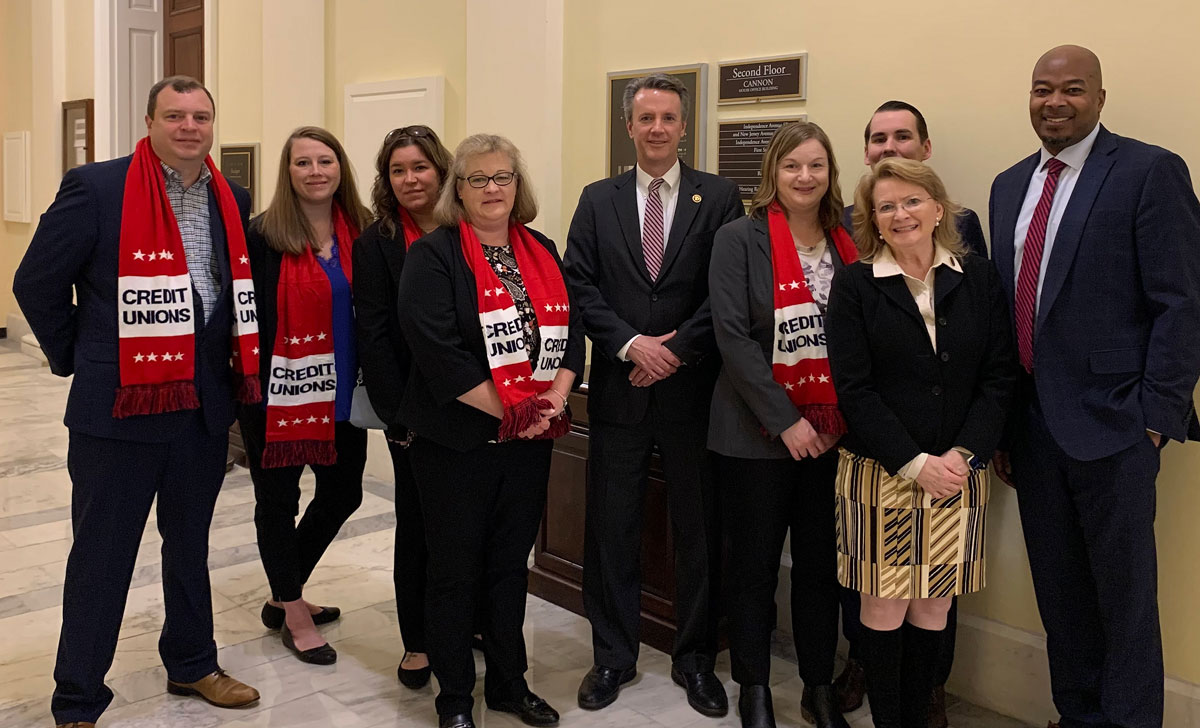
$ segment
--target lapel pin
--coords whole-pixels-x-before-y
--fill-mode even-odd
[[[695,203],[700,203],[702,199],[701,195],[699,194],[694,194],[692,197],[692,201]]]

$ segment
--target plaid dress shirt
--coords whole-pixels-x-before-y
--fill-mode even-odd
[[[162,163],[167,194],[178,224],[192,284],[198,292],[202,306],[202,316],[212,311],[219,293],[220,285],[220,273],[212,242],[208,193],[209,183],[212,176],[207,166],[202,167],[199,179],[187,189],[183,187],[181,175],[166,164]]]

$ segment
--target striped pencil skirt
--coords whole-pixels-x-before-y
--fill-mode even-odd
[[[989,493],[988,471],[973,471],[961,492],[943,499],[934,499],[913,480],[891,475],[876,461],[841,449],[836,482],[836,517],[838,549],[838,577],[842,586],[881,598],[907,599],[949,597],[977,591],[985,587],[985,514]]]

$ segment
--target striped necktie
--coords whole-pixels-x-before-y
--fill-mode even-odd
[[[642,229],[642,244],[646,267],[651,279],[656,279],[662,264],[664,252],[664,217],[663,204],[658,191],[665,181],[661,178],[656,178],[651,181],[645,206],[644,217]]]
[[[1067,166],[1055,157],[1046,162],[1048,173],[1024,242],[1014,302],[1014,313],[1020,362],[1027,372],[1033,372],[1033,338],[1035,325],[1037,290],[1049,217],[1060,173]]]

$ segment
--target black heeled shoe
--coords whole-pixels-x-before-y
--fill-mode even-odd
[[[429,683],[431,673],[431,665],[426,665],[425,667],[414,669],[407,669],[402,666],[409,653],[410,652],[406,651],[397,670],[397,676],[400,682],[406,687],[413,690],[419,690]]]
[[[803,718],[818,728],[850,728],[840,711],[836,691],[833,685],[827,684],[810,687],[806,686],[803,691],[801,705]]]
[[[769,687],[764,685],[746,685],[741,687],[738,706],[742,728],[776,728],[776,724],[773,711],[772,695]]]
[[[285,610],[281,607],[276,607],[264,602],[260,617],[265,627],[270,630],[279,630],[285,623]],[[322,606],[320,612],[312,615],[314,624],[320,626],[338,620],[341,613],[339,608],[335,607]]]
[[[331,665],[337,662],[337,651],[327,643],[314,648],[303,650],[298,649],[295,644],[291,633],[285,623],[280,631],[281,640],[283,645],[294,652],[298,659],[306,663],[317,665]]]

